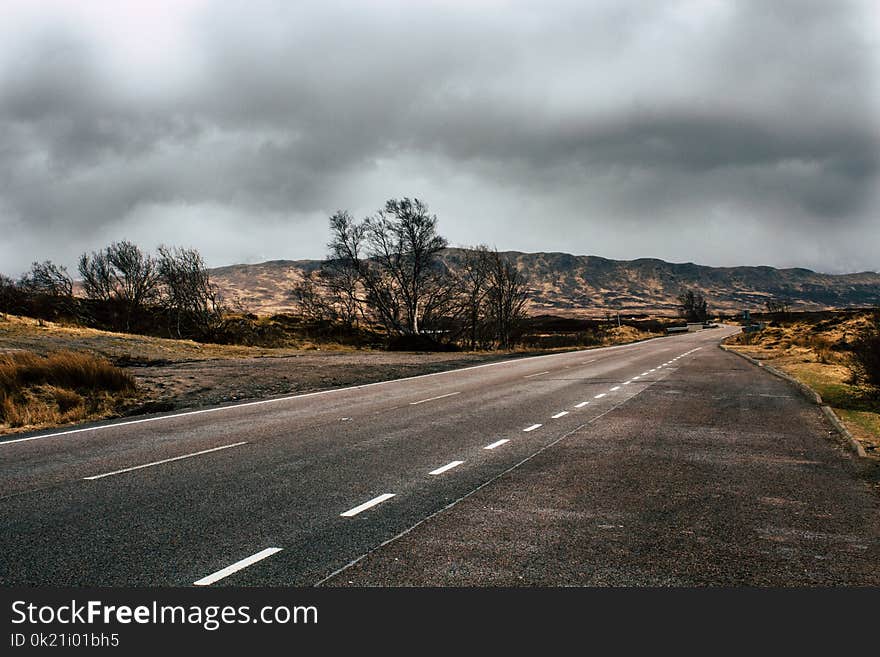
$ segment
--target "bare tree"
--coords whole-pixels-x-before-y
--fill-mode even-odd
[[[143,252],[133,242],[121,241],[112,244],[100,252],[81,255],[78,269],[83,278],[84,290],[89,298],[105,301],[116,300],[126,308],[126,330],[130,327],[131,318],[135,312],[142,311],[148,304],[156,301],[159,293],[159,276],[157,262],[152,256]]]
[[[492,271],[493,259],[493,254],[486,245],[479,245],[471,249],[464,249],[462,261],[455,271],[456,285],[460,299],[459,314],[463,321],[467,344],[471,350],[477,349],[482,342],[486,321],[486,303],[488,291],[488,283]]]
[[[785,299],[777,298],[772,298],[765,301],[765,305],[767,312],[773,316],[776,320],[784,319],[789,315],[791,308],[790,302]]]
[[[338,318],[336,310],[330,301],[321,285],[319,273],[313,272],[305,275],[292,289],[290,295],[296,302],[303,318],[314,321],[336,321]]]
[[[79,258],[78,270],[82,279],[83,289],[87,298],[100,301],[110,301],[114,295],[114,289],[112,268],[106,251],[99,251],[89,254],[83,253]]]
[[[680,311],[681,315],[689,322],[705,322],[708,318],[708,303],[702,293],[691,290],[686,290],[681,293],[678,298]]]
[[[337,211],[330,219],[331,240],[328,244],[328,257],[323,264],[320,277],[323,284],[335,291],[335,295],[346,308],[346,312],[354,322],[358,316],[377,320],[390,332],[396,332],[399,322],[400,310],[393,297],[385,293],[385,286],[382,274],[365,254],[366,221],[359,223],[346,211]]]
[[[880,308],[877,308],[868,319],[867,323],[858,331],[851,345],[851,366],[854,382],[864,384],[871,387],[876,394],[880,395]]]
[[[395,299],[393,305],[400,308],[399,327],[402,333],[418,334],[420,330],[420,320],[425,310],[424,302],[429,298],[438,280],[437,253],[446,247],[447,241],[436,232],[437,216],[429,213],[426,205],[418,199],[405,198],[401,200],[393,199],[387,201],[384,209],[366,220],[365,231],[370,257],[381,269],[380,280],[384,288],[382,297]]]
[[[59,266],[47,259],[45,262],[33,262],[30,270],[22,276],[18,284],[21,289],[32,294],[40,294],[48,296],[69,298],[73,296],[73,283],[64,266]]]
[[[419,334],[425,319],[436,316],[449,298],[448,272],[436,256],[446,245],[446,240],[436,233],[437,219],[419,199],[389,200],[382,211],[358,224],[348,212],[338,212],[330,218],[331,240],[328,246],[330,251],[325,270],[327,284],[337,290],[340,298],[353,308],[366,306],[391,334]]]
[[[0,273],[0,313],[17,312],[20,301],[21,292],[17,284],[10,278]]]
[[[142,308],[149,302],[157,299],[159,276],[157,261],[149,254],[145,254],[136,244],[126,241],[112,243],[107,249],[107,256],[113,269],[116,295],[132,309]]]
[[[158,247],[157,274],[163,286],[163,304],[175,315],[177,336],[181,336],[182,325],[189,324],[203,333],[214,327],[222,316],[222,310],[217,289],[212,283],[206,266],[198,250],[163,246]]]
[[[329,253],[317,276],[319,287],[323,289],[335,319],[348,326],[356,326],[360,318],[365,316],[365,300],[366,296],[365,283],[369,282],[368,264],[364,261],[362,253],[365,229],[363,225],[357,223],[347,211],[338,211],[330,218],[331,240],[328,245]]]
[[[525,307],[528,297],[527,280],[515,265],[496,251],[490,253],[490,267],[488,279],[487,298],[488,314],[492,321],[499,348],[507,349],[511,347],[515,332],[525,317]]]

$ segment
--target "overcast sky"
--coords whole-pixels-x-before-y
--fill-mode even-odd
[[[485,242],[504,250],[559,251],[624,259],[651,257],[715,265],[764,264],[838,272],[880,269],[880,15],[876,2],[786,0],[593,0],[514,2],[499,0],[242,1],[0,0],[0,272],[18,276],[32,260],[49,258],[73,266],[79,253],[127,237],[150,249],[163,242],[200,248],[210,265],[324,257],[327,216],[339,208],[365,216],[391,197],[420,196],[439,217],[441,232],[456,246]]]

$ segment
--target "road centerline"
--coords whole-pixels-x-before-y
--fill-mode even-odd
[[[501,439],[484,447],[485,450],[493,450],[498,447],[509,442],[509,439]]]
[[[530,378],[539,376],[550,373],[550,371],[545,371],[541,372],[524,376],[523,378]]]
[[[533,453],[469,491],[468,492],[398,533],[366,551],[346,564],[334,570],[316,582],[314,586],[319,587],[338,575],[354,566],[370,555],[404,537],[426,523],[453,508],[463,501],[471,497],[500,479],[553,447],[572,435],[618,409],[639,395],[639,392],[632,396],[624,399],[605,411],[587,420],[579,426],[546,444]],[[656,382],[648,382],[648,388]]]
[[[525,432],[530,432],[535,430],[543,426],[542,424],[534,424],[522,430]]]
[[[114,471],[86,477],[82,479],[90,481],[155,466],[198,456],[247,444],[248,440],[227,445],[217,447],[192,453],[139,465],[121,469]]]
[[[411,405],[417,405],[432,401],[441,399],[461,394],[460,390],[455,392],[449,393],[433,397],[412,402],[408,403]]]
[[[440,475],[464,463],[464,461],[459,460],[455,460],[445,465],[430,472],[429,471],[429,475],[433,475],[435,476]]]
[[[274,547],[270,547],[226,567],[212,574],[193,582],[195,586],[207,586],[269,557],[281,551],[283,548]]]
[[[384,493],[351,509],[340,514],[343,517],[353,517],[364,511],[385,501],[395,496],[393,493]]]
[[[552,419],[558,419],[567,415],[568,415],[568,411],[562,411],[552,416]]]

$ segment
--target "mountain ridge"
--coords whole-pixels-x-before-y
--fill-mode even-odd
[[[563,252],[537,252],[502,251],[529,279],[530,300],[529,313],[583,316],[596,316],[611,312],[673,314],[676,309],[676,296],[684,289],[696,289],[708,297],[711,309],[725,312],[762,309],[767,299],[785,300],[794,310],[811,310],[880,304],[880,273],[868,271],[845,274],[826,274],[799,267],[779,268],[764,265],[716,267],[691,263],[674,263],[655,258],[616,260],[593,255],[575,255]],[[255,264],[237,264],[211,269],[211,275],[225,297],[252,312],[263,314],[296,311],[296,306],[289,294],[291,288],[307,273],[319,269],[322,260],[274,260]],[[454,270],[462,260],[466,249],[453,247],[442,250],[440,258]]]

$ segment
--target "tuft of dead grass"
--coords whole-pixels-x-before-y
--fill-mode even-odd
[[[45,357],[26,351],[16,351],[0,355],[0,390],[9,394],[24,387],[47,384],[72,389],[103,390],[115,392],[133,391],[136,385],[133,377],[104,358],[83,352],[62,351],[53,353]]]
[[[44,357],[28,351],[15,351],[0,354],[0,422],[14,428],[29,426],[52,425],[78,421],[91,417],[105,417],[112,414],[119,399],[136,392],[135,378],[102,357],[83,352],[60,351]]]

